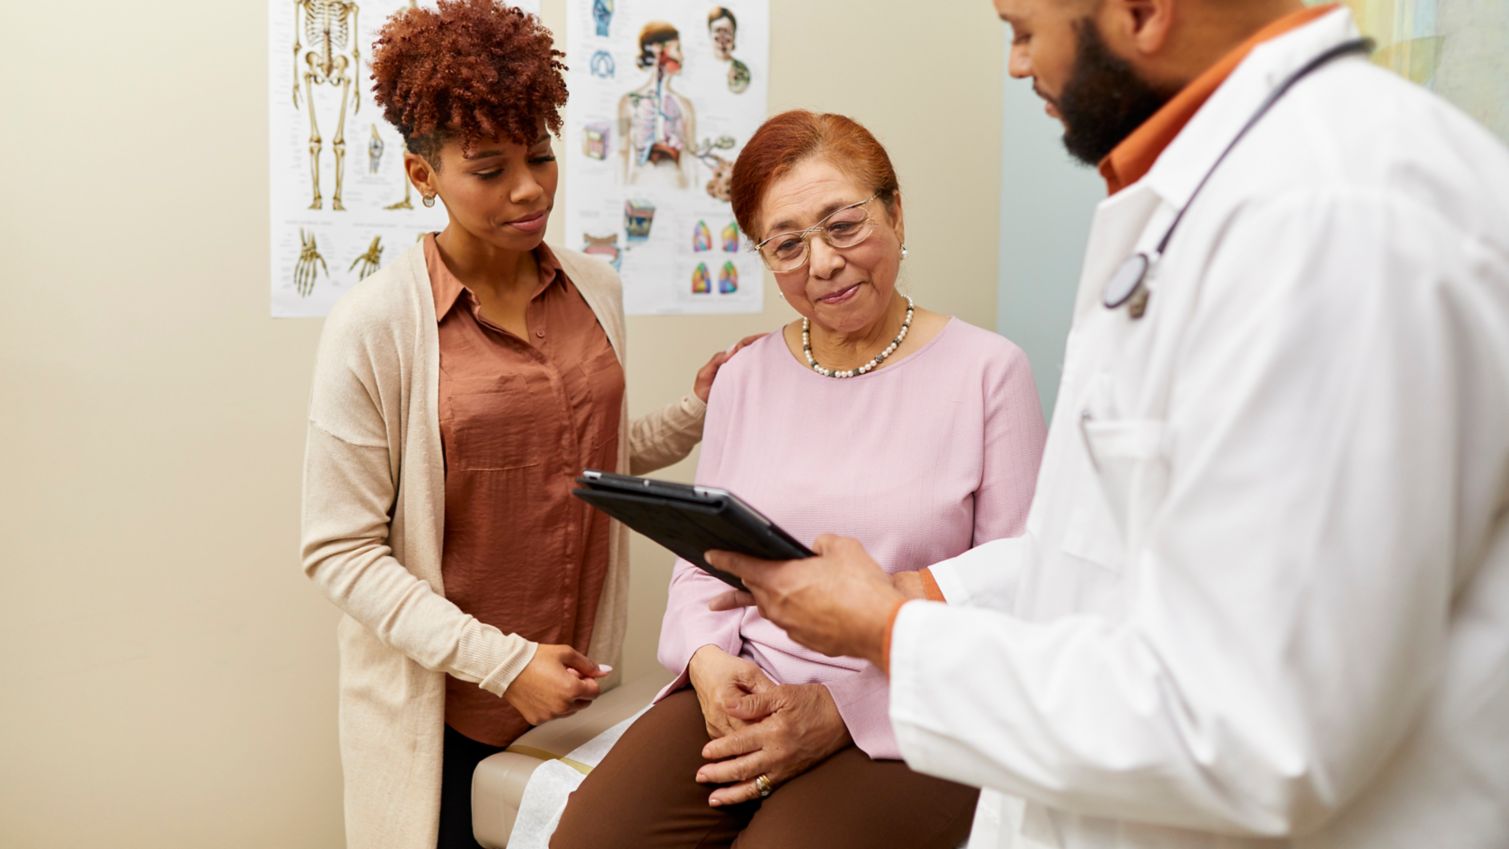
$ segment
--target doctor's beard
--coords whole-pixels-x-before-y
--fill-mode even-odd
[[[1110,52],[1095,25],[1088,17],[1074,23],[1077,38],[1075,59],[1068,78],[1055,104],[1065,126],[1063,141],[1070,155],[1086,164],[1095,166],[1120,143],[1170,100],[1175,92],[1162,90],[1139,77],[1130,64]]]

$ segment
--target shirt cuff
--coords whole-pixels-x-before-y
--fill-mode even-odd
[[[844,671],[829,679],[818,683],[826,687],[855,746],[872,759],[898,760],[901,756],[891,729],[889,705],[889,683],[879,668],[867,663],[861,670]]]
[[[914,602],[899,611],[893,622],[889,641],[891,670],[888,678],[890,720],[899,753],[912,769],[926,769],[921,764],[932,761],[932,751],[927,744],[929,737],[927,729],[935,728],[936,703],[935,682],[922,677],[924,672],[935,671],[936,664],[927,663],[928,649],[924,639],[938,628],[938,623],[929,615],[933,612],[928,602]]]
[[[707,404],[693,393],[688,393],[670,408],[672,413],[667,421],[676,431],[694,437],[696,441],[701,439],[707,412]]]
[[[691,685],[690,676],[690,662],[700,648],[711,646],[717,648],[734,657],[739,657],[743,642],[742,634],[735,628],[731,637],[727,637],[721,642],[711,640],[698,644],[680,665],[679,673],[675,665],[666,665],[664,657],[660,658],[667,671],[676,673],[676,677],[662,688],[652,699],[651,704],[657,704],[667,696]]]
[[[938,602],[948,602],[930,568],[924,568],[918,571],[922,580],[924,596],[926,600]]]
[[[532,660],[540,644],[510,634],[506,635],[510,649],[506,658],[487,675],[478,682],[478,686],[488,692],[501,697]]]
[[[891,657],[891,643],[896,621],[907,600],[898,600],[889,614],[885,633],[881,668],[882,672],[889,674]]]

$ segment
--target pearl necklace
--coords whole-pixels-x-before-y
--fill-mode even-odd
[[[878,367],[895,352],[908,334],[914,313],[914,302],[910,296],[903,296],[907,303],[907,310],[899,332],[886,348],[868,362],[856,368],[836,371],[819,364],[813,355],[811,347],[810,320],[804,317],[802,321],[802,342],[803,352],[810,367],[822,376],[838,379],[850,378],[866,374]]]

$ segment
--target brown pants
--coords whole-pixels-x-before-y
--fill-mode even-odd
[[[709,849],[734,846],[740,849],[826,849],[894,847],[901,849],[955,849],[968,835],[978,790],[913,772],[900,761],[873,761],[852,744],[775,789],[767,799],[736,806],[711,808],[707,801],[715,786],[697,784],[694,774],[705,763],[700,751],[709,740],[696,694],[690,688],[667,697],[634,723],[607,756],[572,795],[550,845],[554,849]]]

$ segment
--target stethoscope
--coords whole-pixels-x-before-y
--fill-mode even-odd
[[[1129,309],[1132,319],[1140,318],[1145,310],[1149,294],[1144,282],[1164,254],[1173,235],[1185,214],[1221,164],[1245,135],[1291,87],[1308,75],[1334,60],[1355,53],[1370,53],[1374,47],[1371,39],[1362,38],[1341,43],[1318,55],[1281,83],[1262,103],[1210,167],[1152,252],[1140,252],[1124,261],[1106,283],[1103,292],[1103,305],[1112,311],[1131,301]]]

